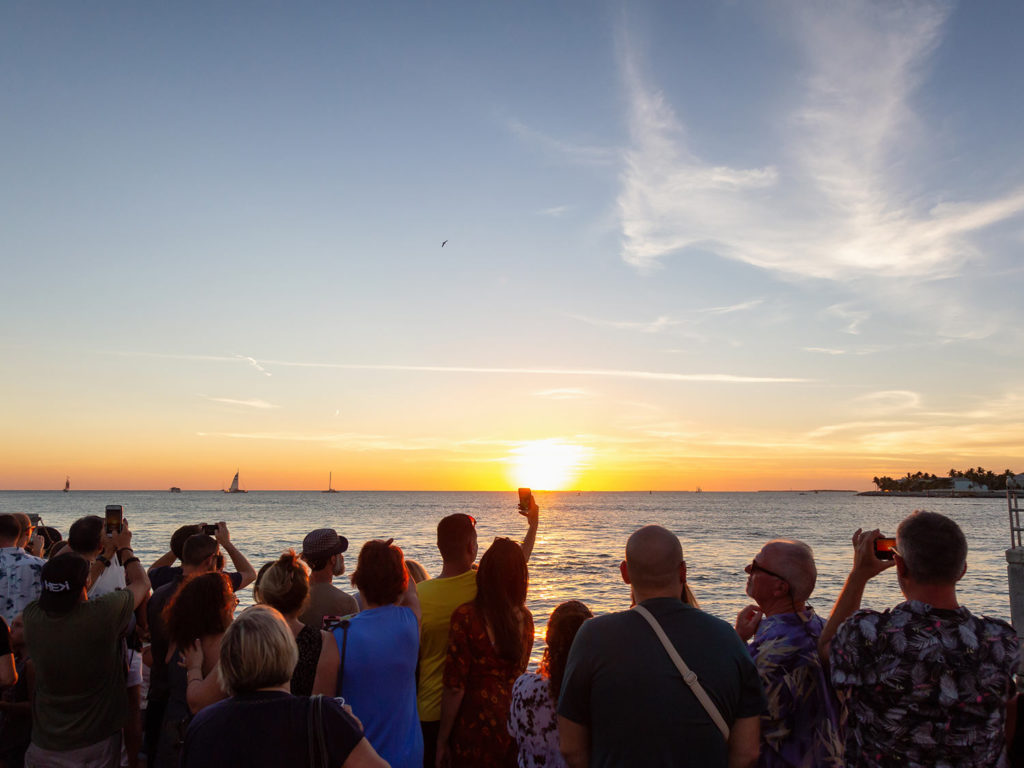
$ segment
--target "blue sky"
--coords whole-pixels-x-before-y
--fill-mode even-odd
[[[172,7],[12,3],[0,10],[0,253],[5,275],[0,395],[9,412],[2,487],[48,487],[68,473],[95,487],[216,486],[229,465],[246,464],[254,487],[307,487],[333,465],[338,487],[494,487],[501,469],[533,444],[570,446],[575,480],[584,487],[863,487],[872,475],[973,465],[1022,470],[1021,247],[1024,235],[1024,156],[1019,147],[1022,8],[1016,3],[603,3],[599,4],[178,4]]]

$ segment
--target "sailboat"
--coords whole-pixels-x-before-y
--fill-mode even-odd
[[[236,472],[232,481],[230,488],[224,491],[226,493],[246,493],[247,491],[239,488],[239,471]]]
[[[332,473],[329,472],[329,486],[327,490],[321,491],[324,493],[338,493],[338,490],[333,489],[332,484]]]
[[[69,476],[66,476],[66,480],[65,485],[63,489],[63,492],[68,493],[70,490],[70,481]]]

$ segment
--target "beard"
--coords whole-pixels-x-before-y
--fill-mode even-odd
[[[345,568],[344,558],[340,556],[336,560],[332,572],[333,576],[337,577],[343,575]]]

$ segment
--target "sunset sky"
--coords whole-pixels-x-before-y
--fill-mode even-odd
[[[237,468],[250,490],[335,487],[341,489],[503,489],[520,485],[587,490],[869,488],[874,475],[961,468],[1024,469],[1024,153],[1021,142],[1024,3],[644,2],[622,3],[5,3],[0,9],[0,425],[0,489],[102,489],[225,488]]]

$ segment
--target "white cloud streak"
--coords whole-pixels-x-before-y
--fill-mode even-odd
[[[777,376],[753,376],[718,373],[679,373],[639,370],[571,368],[529,368],[423,365],[306,362],[260,359],[238,356],[182,355],[155,353],[112,353],[124,356],[216,362],[228,362],[235,363],[241,360],[260,366],[320,369],[438,373],[455,373],[509,375],[541,375],[631,379],[673,382],[698,382],[752,384],[803,383],[816,381],[808,378]]]
[[[238,399],[215,397],[199,395],[205,399],[214,402],[257,409],[276,409],[281,407],[261,399]]]
[[[519,120],[513,118],[507,122],[508,129],[519,138],[531,144],[538,146],[547,151],[556,154],[574,162],[585,165],[607,166],[616,163],[621,156],[621,150],[617,148],[600,146],[556,139],[528,126]]]

